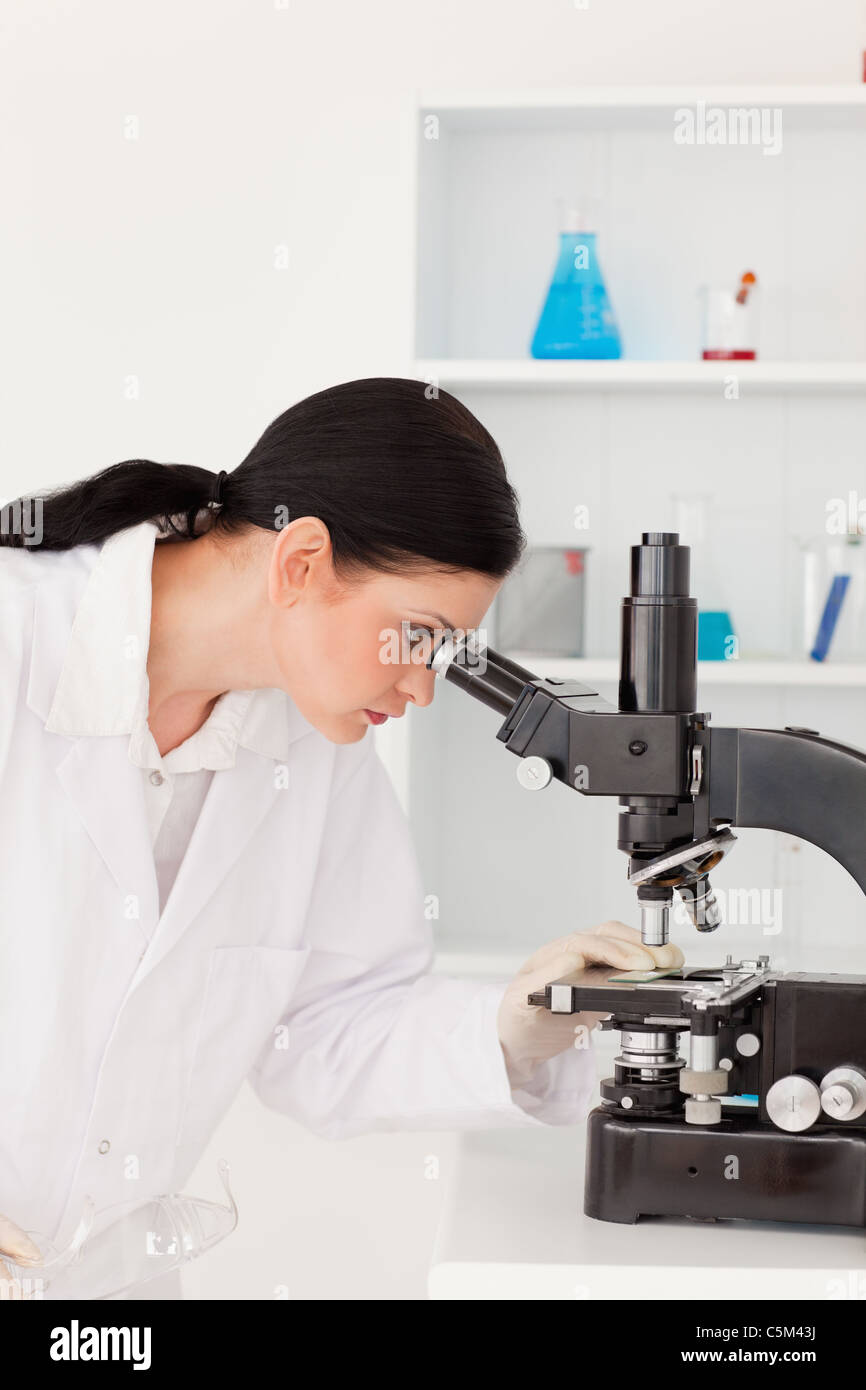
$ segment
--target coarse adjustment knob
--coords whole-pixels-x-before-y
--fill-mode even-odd
[[[721,1102],[713,1097],[702,1100],[690,1097],[685,1101],[685,1122],[691,1124],[702,1124],[711,1125],[720,1123],[722,1117]]]
[[[540,756],[532,755],[520,761],[517,768],[517,780],[522,787],[528,790],[539,790],[544,788],[552,781],[552,770],[550,764]]]
[[[767,1092],[766,1107],[770,1119],[780,1129],[791,1132],[799,1132],[808,1129],[818,1118],[821,1113],[821,1096],[818,1086],[804,1075],[792,1074],[776,1081]]]
[[[866,1075],[861,1069],[850,1066],[841,1066],[831,1070],[822,1080],[820,1086],[821,1106],[826,1115],[835,1120],[850,1121],[860,1117],[866,1110]]]
[[[710,1070],[700,1070],[684,1067],[679,1073],[678,1082],[680,1091],[696,1095],[713,1096],[727,1094],[728,1088],[728,1072],[721,1068]]]

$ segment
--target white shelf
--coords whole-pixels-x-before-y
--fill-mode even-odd
[[[866,125],[866,88],[859,84],[830,85],[742,86],[614,86],[567,89],[525,89],[496,92],[460,91],[426,91],[419,96],[420,112],[436,114],[447,130],[562,129],[650,127],[670,123],[672,112],[685,107],[782,109],[784,124],[797,128],[857,128]]]
[[[866,664],[842,664],[790,661],[762,661],[742,659],[736,661],[698,662],[698,684],[710,685],[852,687],[866,687]],[[590,682],[618,682],[620,668],[618,659],[564,658],[523,651],[508,651],[507,656],[539,676]]]
[[[674,361],[617,360],[613,361],[543,360],[528,359],[415,359],[414,374],[419,379],[445,385],[493,389],[514,388],[530,390],[677,390],[712,389],[721,393],[728,378],[736,376],[739,390],[775,391],[802,390],[866,390],[866,362]]]

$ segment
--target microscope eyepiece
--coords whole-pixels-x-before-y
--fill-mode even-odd
[[[631,575],[630,594],[632,598],[689,598],[690,564],[690,547],[680,544],[678,533],[649,532],[643,533],[641,545],[631,547]]]
[[[533,674],[515,662],[486,645],[475,628],[465,632],[456,632],[445,635],[434,647],[427,665],[438,677],[458,685],[475,698],[504,715],[508,715],[525,686],[536,679]]]

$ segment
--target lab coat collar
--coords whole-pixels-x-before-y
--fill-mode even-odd
[[[74,616],[72,631],[46,717],[44,710],[46,671],[31,671],[29,702],[46,720],[46,730],[72,738],[129,735],[141,728],[142,703],[147,701],[146,665],[149,643],[151,608],[150,572],[156,540],[162,534],[157,524],[148,520],[113,535],[102,544]],[[285,692],[277,689],[258,689],[250,694],[237,745],[278,761],[286,759],[291,743],[314,730]],[[39,610],[37,606],[37,631],[34,638],[34,661],[51,646],[38,638]],[[146,571],[147,583],[135,582]]]

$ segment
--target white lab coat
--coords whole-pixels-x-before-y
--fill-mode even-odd
[[[161,917],[138,766],[129,759],[130,719],[147,651],[149,612],[124,609],[127,566],[150,562],[157,529],[145,522],[104,543],[57,554],[0,548],[0,1211],[25,1227],[67,1238],[88,1193],[99,1207],[181,1189],[245,1077],[263,1101],[327,1138],[378,1130],[576,1123],[587,1111],[596,1073],[591,1051],[571,1050],[541,1067],[529,1088],[512,1094],[497,1036],[496,1016],[505,980],[484,981],[431,975],[432,939],[409,829],[369,732],[358,744],[334,745],[306,722],[285,692],[257,691],[234,766],[216,772],[184,861]],[[87,730],[62,726],[59,694],[71,684],[87,691]],[[106,642],[106,615],[119,640]]]

